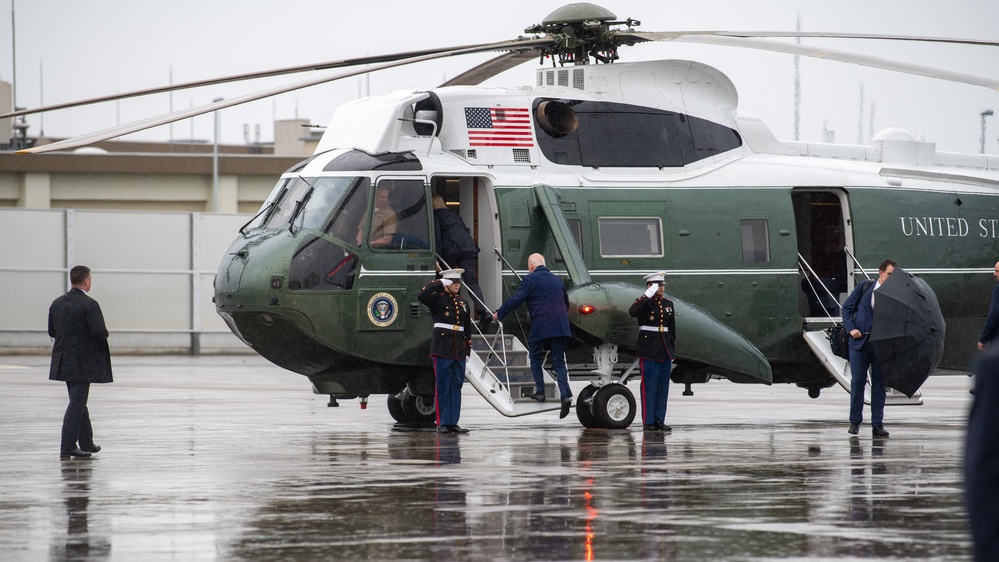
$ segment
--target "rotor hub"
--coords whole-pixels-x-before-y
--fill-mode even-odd
[[[590,56],[596,62],[610,63],[618,59],[617,49],[620,44],[626,43],[610,27],[615,26],[625,26],[629,29],[642,23],[631,18],[617,21],[615,14],[600,6],[589,3],[576,3],[564,6],[553,11],[539,24],[526,28],[524,32],[548,35],[555,40],[554,44],[540,49],[542,56],[549,56],[560,65],[570,64],[583,65],[590,63]]]

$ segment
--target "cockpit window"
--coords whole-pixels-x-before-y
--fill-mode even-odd
[[[360,177],[336,178],[335,185],[332,189],[336,195],[330,206],[334,211],[326,223],[325,232],[335,238],[356,247],[360,246],[360,240],[358,234],[368,203],[371,182],[368,177],[358,176]]]
[[[261,207],[253,219],[244,226],[242,230],[247,232],[262,227],[269,217],[272,210],[271,208],[275,203],[284,193],[286,189],[292,181],[291,179],[280,179]]]
[[[312,191],[305,203],[300,215],[296,220],[300,221],[301,227],[307,229],[320,229],[325,226],[324,221],[335,207],[339,210],[342,210],[341,202],[351,195],[352,188],[359,182],[367,184],[368,178],[342,177],[323,177],[310,180]],[[362,190],[367,195],[366,188]]]
[[[300,178],[292,180],[288,180],[291,184],[283,196],[276,200],[276,208],[270,212],[270,216],[265,223],[268,228],[276,229],[287,228],[290,219],[295,212],[298,203],[303,197],[309,189],[309,184]]]
[[[423,179],[405,180],[380,180],[375,190],[373,206],[370,215],[358,228],[356,240],[359,244],[366,236],[369,246],[376,249],[397,250],[429,249],[429,222],[426,198],[426,188]]]

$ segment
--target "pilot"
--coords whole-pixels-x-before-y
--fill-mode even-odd
[[[636,346],[636,355],[640,358],[641,379],[642,421],[644,431],[662,431],[669,432],[672,428],[664,424],[666,412],[672,361],[675,356],[675,315],[673,302],[664,296],[664,280],[665,272],[656,272],[644,277],[647,289],[630,307],[629,314],[637,319],[640,328]]]
[[[396,212],[389,204],[390,188],[381,184],[376,191],[375,206],[372,218],[369,243],[370,247],[385,247],[390,245],[397,228],[397,221]],[[357,233],[357,244],[361,244],[367,220],[362,220]]]
[[[435,396],[437,432],[442,433],[468,433],[468,430],[458,426],[461,404],[461,394],[467,359],[471,350],[471,336],[470,313],[467,302],[459,297],[462,269],[450,269],[442,272],[441,279],[430,282],[419,292],[418,299],[429,308],[434,323],[430,351],[436,379]]]

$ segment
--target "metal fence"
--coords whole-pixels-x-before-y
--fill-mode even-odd
[[[50,352],[52,343],[47,333],[47,312],[51,301],[69,288],[68,271],[75,265],[85,265],[93,269],[94,282],[90,295],[100,302],[110,334],[112,353],[227,353],[249,349],[231,333],[213,308],[213,281],[219,262],[249,216],[199,213],[0,209],[0,289],[4,306],[0,321],[0,353]]]

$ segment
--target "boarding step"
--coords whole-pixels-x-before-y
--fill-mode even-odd
[[[841,322],[841,318],[822,318],[812,319],[806,319],[803,336],[812,352],[846,392],[850,392],[852,376],[848,361],[834,354],[831,349],[830,340],[826,329]],[[923,404],[921,392],[916,392],[911,398],[889,387],[886,391],[886,406],[907,405],[919,405]],[[869,384],[865,386],[864,404],[870,404],[870,394],[871,388]]]
[[[545,371],[545,388],[546,402],[542,403],[531,399],[535,386],[529,363],[528,350],[517,337],[501,334],[475,334],[472,338],[472,352],[469,358],[466,371],[466,379],[498,412],[510,417],[550,411],[559,408],[557,386],[553,378]]]

